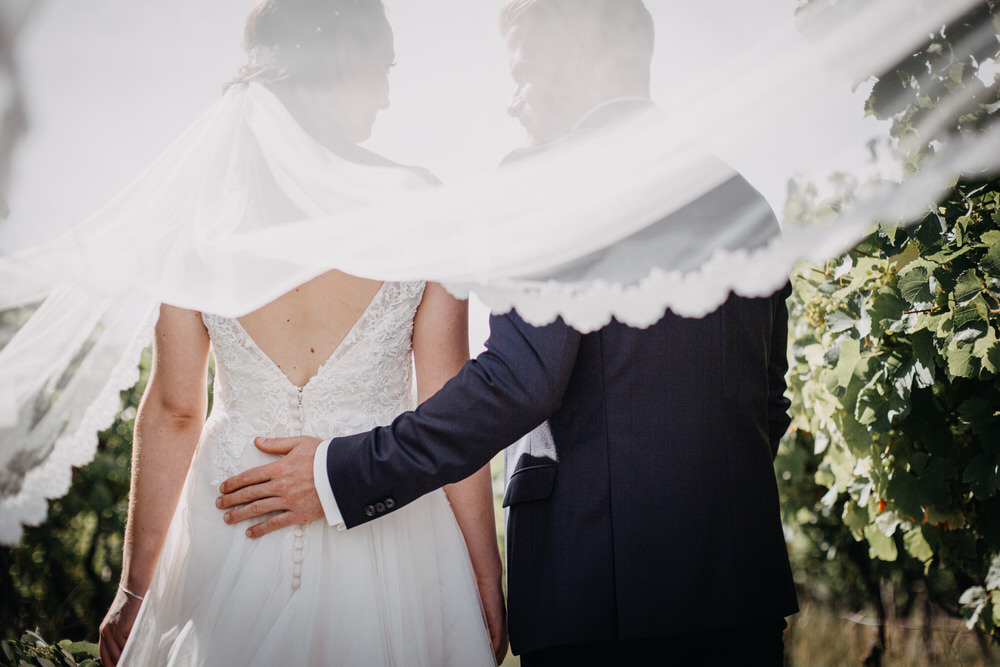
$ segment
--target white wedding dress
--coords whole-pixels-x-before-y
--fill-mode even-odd
[[[296,387],[262,351],[236,320],[203,314],[214,348],[216,367],[213,407],[195,454],[154,575],[120,662],[126,666],[322,665],[464,667],[495,664],[467,549],[446,497],[441,489],[376,521],[345,531],[329,527],[325,521],[287,528],[253,541],[245,536],[247,524],[228,526],[215,506],[220,481],[238,472],[274,460],[254,447],[252,438],[307,434],[325,438],[354,433],[387,423],[412,405],[411,339],[414,313],[422,297],[423,283],[385,283],[339,347],[304,387]]]

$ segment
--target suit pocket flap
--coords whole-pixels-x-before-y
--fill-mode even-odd
[[[546,499],[551,495],[556,473],[556,462],[546,463],[547,464],[529,466],[517,469],[512,475],[508,483],[502,505],[506,507],[520,503]]]

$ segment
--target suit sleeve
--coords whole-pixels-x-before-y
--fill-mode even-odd
[[[769,436],[772,458],[776,456],[780,440],[790,425],[791,419],[788,413],[791,401],[785,396],[786,386],[785,376],[788,370],[787,349],[788,327],[788,312],[786,302],[791,293],[791,285],[788,284],[772,297],[773,305],[773,322],[768,367],[769,398],[768,402],[769,418]]]
[[[467,363],[456,377],[414,411],[401,414],[391,425],[363,433],[332,440],[328,449],[327,472],[336,501],[348,529],[388,513],[441,486],[464,479],[487,463],[495,454],[543,422],[559,407],[576,358],[581,335],[560,320],[545,327],[531,327],[514,312],[490,318],[491,335],[482,354]]]

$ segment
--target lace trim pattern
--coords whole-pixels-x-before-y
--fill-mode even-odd
[[[308,434],[323,438],[366,430],[389,422],[399,413],[412,406],[412,367],[410,358],[414,313],[422,297],[424,282],[404,283],[386,283],[339,346],[304,387],[296,387],[251,338],[236,319],[207,314],[202,315],[211,337],[216,360],[215,397],[213,409],[202,438],[203,444],[209,447],[213,468],[213,483],[218,483],[244,468],[248,446],[256,436],[272,437]]]
[[[545,326],[561,316],[567,324],[584,333],[595,331],[608,324],[613,319],[636,328],[645,328],[659,321],[667,310],[686,317],[703,317],[723,304],[731,292],[750,297],[768,296],[778,290],[788,279],[787,267],[793,263],[788,237],[794,234],[786,233],[784,237],[756,250],[718,250],[698,269],[690,272],[666,271],[654,266],[645,277],[633,284],[625,285],[594,281],[584,285],[552,281],[496,280],[489,284],[444,283],[444,287],[457,298],[467,298],[472,291],[497,315],[514,309],[527,322],[535,326]],[[834,248],[819,250],[833,256],[843,249],[833,239]]]
[[[0,544],[12,544],[19,540],[23,530],[22,525],[38,525],[46,519],[48,512],[48,498],[59,498],[67,493],[72,481],[72,467],[88,464],[96,454],[99,433],[112,425],[121,407],[120,393],[136,384],[139,379],[139,365],[143,352],[151,343],[158,314],[158,304],[149,303],[145,313],[136,320],[135,333],[124,347],[122,354],[104,385],[86,409],[78,427],[71,432],[57,439],[50,454],[41,465],[27,473],[21,492],[0,502]]]

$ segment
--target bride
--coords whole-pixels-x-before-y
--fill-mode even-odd
[[[273,664],[442,665],[490,665],[506,654],[507,642],[490,478],[488,468],[360,530],[338,531],[318,521],[263,540],[250,540],[239,527],[225,525],[215,505],[219,482],[237,471],[273,459],[253,446],[253,438],[316,433],[331,437],[386,424],[411,405],[411,371],[415,368],[418,401],[433,395],[468,358],[466,307],[434,283],[376,282],[333,270],[319,276],[244,317],[229,318],[162,304],[155,330],[152,372],[136,419],[130,504],[119,591],[100,628],[100,652],[105,665],[269,665]],[[388,71],[394,60],[392,33],[380,0],[262,0],[247,19],[245,45],[251,57],[226,95],[276,96],[299,125],[327,150],[354,163],[396,172],[403,168],[355,145],[368,137],[377,112],[388,106]],[[249,185],[256,189],[245,214],[254,226],[298,220],[305,215],[283,195],[274,175],[260,168]],[[212,410],[207,420],[206,376],[211,348],[216,362]]]

